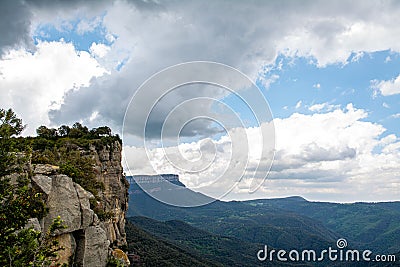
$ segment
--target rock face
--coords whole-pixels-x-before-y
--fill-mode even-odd
[[[124,175],[121,163],[122,157],[122,148],[119,142],[115,142],[111,145],[106,145],[100,149],[90,145],[90,154],[95,162],[96,179],[104,184],[105,188],[104,190],[99,192],[100,204],[104,212],[109,212],[112,216],[112,218],[102,223],[107,235],[108,240],[115,246],[121,246],[126,245],[125,220],[125,213],[127,212],[128,204],[128,194],[129,184]]]
[[[69,177],[60,173],[57,166],[38,164],[31,167],[33,174],[31,180],[32,185],[41,191],[44,195],[46,204],[49,210],[47,215],[40,221],[32,218],[32,223],[36,228],[40,227],[41,231],[47,231],[54,218],[60,216],[66,228],[58,231],[55,237],[64,249],[59,254],[59,263],[73,264],[73,266],[106,266],[107,259],[113,248],[126,245],[125,222],[125,214],[127,210],[128,196],[127,192],[129,185],[125,178],[121,164],[121,146],[119,142],[102,146],[101,148],[90,145],[89,150],[80,149],[81,155],[91,158],[94,162],[93,169],[97,181],[104,183],[104,189],[100,190],[96,199],[93,194],[87,191]],[[106,218],[99,219],[94,209],[108,215]],[[90,206],[96,202],[96,208]]]
[[[72,179],[65,175],[55,175],[50,177],[52,181],[52,186],[50,192],[47,196],[47,205],[46,205],[49,209],[49,213],[44,219],[44,229],[48,229],[52,222],[54,218],[61,217],[66,227],[65,229],[61,230],[61,233],[69,232],[73,232],[83,228],[82,226],[83,216],[81,210],[81,206],[85,205],[85,202],[89,203],[89,198],[83,199],[81,204],[76,188],[77,184],[73,183]]]
[[[108,250],[110,243],[107,239],[106,233],[102,227],[97,225],[95,226],[90,226],[84,230],[84,238],[79,240],[79,247],[77,251],[77,262],[86,267],[91,267],[104,266],[108,256]]]

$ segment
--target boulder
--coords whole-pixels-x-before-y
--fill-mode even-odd
[[[38,174],[32,177],[32,179],[33,184],[34,184],[44,193],[45,193],[47,197],[50,194],[52,186],[52,179],[48,176]]]
[[[84,189],[78,184],[74,183],[75,189],[76,190],[80,205],[81,213],[81,228],[85,228],[93,224],[95,218],[94,217],[95,213],[94,212],[90,207],[90,199],[95,197],[92,194]]]
[[[52,185],[50,193],[48,196],[47,202],[46,204],[49,209],[49,213],[44,219],[44,230],[47,231],[49,227],[52,223],[54,219],[60,216],[63,221],[66,228],[58,230],[58,234],[72,232],[78,230],[82,228],[82,217],[80,201],[73,182],[71,178],[65,175],[56,175],[51,177],[52,181]]]
[[[108,255],[108,248],[110,243],[104,230],[99,226],[91,226],[86,228],[84,232],[84,237],[81,241],[76,251],[77,255],[76,262],[78,266],[93,267],[106,266]]]

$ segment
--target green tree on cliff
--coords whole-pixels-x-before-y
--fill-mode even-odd
[[[13,163],[15,162],[14,155],[9,153],[12,151],[12,143],[10,139],[11,137],[16,136],[20,134],[24,128],[21,118],[20,120],[11,109],[7,110],[0,109],[0,178],[15,171],[10,167],[16,164]]]
[[[60,218],[57,218],[47,233],[42,233],[26,226],[30,218],[42,218],[45,214],[46,210],[40,193],[36,192],[29,185],[29,180],[26,175],[19,175],[21,163],[24,159],[24,155],[18,155],[14,153],[13,142],[13,137],[19,136],[24,128],[22,122],[11,109],[7,110],[0,109],[0,266],[48,266],[56,259],[57,253],[60,248],[57,241],[50,237],[56,230],[62,228],[62,222]]]

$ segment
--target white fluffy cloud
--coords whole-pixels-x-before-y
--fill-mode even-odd
[[[396,199],[399,193],[400,185],[400,139],[393,134],[383,137],[385,130],[384,126],[366,121],[367,114],[364,110],[355,108],[350,104],[344,109],[336,109],[330,112],[308,115],[296,113],[286,119],[274,119],[276,134],[276,147],[275,160],[269,177],[258,191],[252,195],[248,192],[250,181],[245,178],[232,193],[227,197],[237,199],[276,197],[295,195],[301,195],[313,199],[320,199],[335,201],[372,201]],[[143,169],[145,158],[139,158],[134,166],[130,165],[135,174],[159,172],[176,172],[180,174],[182,181],[190,187],[194,187],[219,175],[224,171],[230,160],[230,142],[229,138],[224,137],[215,142],[218,151],[211,167],[203,172],[193,173],[180,171],[170,165],[161,148],[154,149],[149,151],[154,163],[153,168]],[[250,128],[246,130],[249,138],[249,147],[253,147],[247,172],[256,165],[259,158],[254,148],[261,147],[259,143],[252,132],[257,128]],[[180,144],[180,151],[189,155],[199,155],[200,144],[198,142],[189,144]],[[124,152],[131,158],[144,148],[124,146]],[[218,181],[220,192],[224,192],[231,181]],[[207,149],[201,152],[207,154]]]
[[[396,114],[391,115],[392,118],[400,118],[400,113],[396,113]]]
[[[384,96],[394,95],[396,94],[400,94],[400,75],[390,80],[381,80],[383,81],[375,80],[371,81],[371,85],[372,87],[375,91],[375,96],[378,92]]]
[[[36,47],[36,51],[32,52],[26,51],[25,49],[11,50],[0,61],[0,106],[5,108],[12,107],[28,126],[24,134],[33,134],[38,126],[45,124],[50,124],[48,113],[49,109],[54,108],[59,108],[66,94],[71,91],[76,90],[83,86],[89,86],[91,78],[103,75],[105,71],[89,53],[75,50],[74,46],[70,43],[60,42],[40,42]]]
[[[318,112],[323,110],[328,111],[330,111],[338,107],[337,105],[333,105],[325,102],[326,103],[315,104],[310,106],[308,109],[313,112]]]
[[[96,57],[103,58],[110,50],[111,49],[110,46],[105,45],[100,43],[100,44],[93,42],[89,50],[90,50],[91,54]]]

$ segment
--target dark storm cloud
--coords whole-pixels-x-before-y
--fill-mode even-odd
[[[25,47],[30,50],[34,50],[33,42],[31,34],[31,29],[32,21],[36,12],[39,12],[39,15],[43,13],[57,15],[53,13],[66,14],[72,10],[84,7],[91,7],[86,10],[103,8],[106,1],[92,1],[76,0],[68,1],[58,0],[54,1],[50,0],[2,0],[0,3],[0,55],[10,49],[17,47]]]
[[[16,45],[25,45],[29,44],[31,39],[29,35],[31,19],[32,14],[28,6],[24,2],[20,1],[14,1],[10,0],[8,1],[1,1],[0,6],[0,48],[1,52],[5,52],[6,49],[14,47]]]

